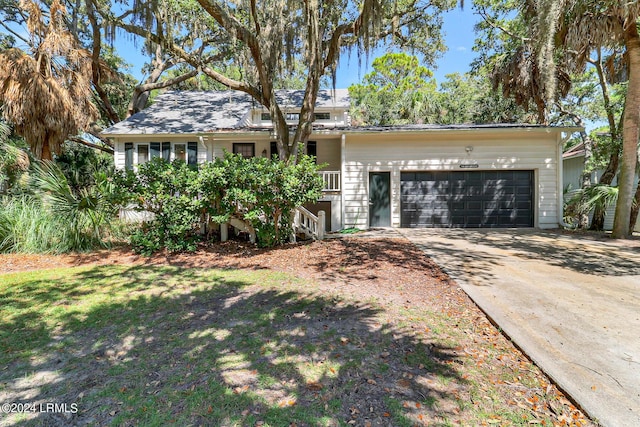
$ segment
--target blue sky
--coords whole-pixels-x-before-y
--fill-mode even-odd
[[[445,75],[457,72],[462,73],[469,71],[471,63],[476,54],[472,51],[475,38],[473,28],[479,17],[474,15],[471,7],[467,6],[462,10],[457,8],[445,14],[443,30],[445,37],[445,43],[449,50],[437,61],[438,69],[432,70],[438,83],[444,81]],[[352,84],[359,82],[370,69],[370,64],[376,55],[371,56],[367,64],[363,62],[359,68],[357,56],[353,54],[351,58],[343,57],[337,72],[337,87],[346,88]]]
[[[473,27],[478,18],[473,12],[469,5],[462,10],[457,8],[444,15],[444,25],[445,43],[449,50],[437,62],[438,68],[434,70],[434,76],[438,83],[442,82],[446,74],[457,72],[463,73],[469,70],[469,65],[475,56],[472,50],[475,37]],[[337,73],[337,88],[346,88],[352,84],[359,82],[370,69],[370,64],[377,55],[372,54],[367,62],[363,59],[359,66],[357,57],[354,52],[351,58],[342,57]],[[120,33],[116,41],[116,50],[131,66],[130,72],[137,78],[141,77],[140,69],[146,59],[139,54],[139,46],[135,47],[129,36]]]

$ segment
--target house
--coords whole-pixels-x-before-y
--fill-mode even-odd
[[[576,190],[581,188],[581,178],[584,165],[585,151],[583,143],[579,143],[571,147],[563,153],[563,180],[565,195],[565,200],[567,200],[574,194]],[[611,204],[607,208],[605,212],[604,229],[608,231],[613,230],[613,222],[615,214],[615,204]],[[591,181],[593,185],[598,182],[603,173],[603,170],[594,170],[591,174]],[[640,221],[637,221],[633,231],[640,232]],[[638,177],[637,174],[634,183],[634,189],[638,184]],[[611,185],[617,185],[617,178],[615,178]]]
[[[578,128],[510,124],[441,126],[437,125],[417,125],[374,127],[355,127],[350,125],[349,112],[350,104],[347,89],[320,91],[316,105],[314,129],[306,148],[308,154],[316,155],[318,163],[327,164],[322,171],[325,184],[324,196],[311,210],[324,210],[327,215],[327,228],[334,231],[351,227],[525,227],[556,228],[562,218],[562,146],[567,137]],[[171,160],[179,158],[193,164],[205,162],[224,155],[225,150],[245,156],[270,156],[276,152],[269,112],[241,91],[168,92],[158,96],[152,106],[103,132],[115,145],[115,163],[118,168],[133,168],[155,156]],[[297,122],[303,91],[279,91],[278,96],[288,121],[293,127]]]

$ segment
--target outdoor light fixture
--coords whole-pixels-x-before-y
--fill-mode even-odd
[[[262,153],[262,157],[265,158],[267,157],[267,150],[265,149],[263,149]]]

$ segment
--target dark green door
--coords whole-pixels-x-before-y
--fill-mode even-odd
[[[390,172],[369,172],[369,227],[388,227],[391,225],[390,214]]]

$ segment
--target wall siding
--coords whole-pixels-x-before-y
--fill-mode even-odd
[[[344,225],[368,229],[368,173],[374,171],[391,171],[391,222],[394,227],[400,226],[400,175],[402,171],[427,170],[468,170],[473,171],[511,169],[534,170],[536,183],[534,202],[536,209],[534,225],[541,228],[557,228],[557,190],[556,186],[557,166],[557,147],[555,134],[543,134],[538,136],[514,134],[509,138],[499,135],[490,136],[426,134],[395,134],[347,135],[346,140],[343,186],[344,196]],[[458,166],[465,162],[478,162],[478,169],[462,169]],[[473,150],[468,156],[465,149],[472,145]]]
[[[315,139],[317,142],[317,158],[318,164],[328,163],[328,165],[321,170],[336,171],[340,170],[341,155],[340,150],[340,146],[341,142],[340,139]],[[313,137],[311,137],[312,141]]]
[[[568,187],[566,186],[571,184],[571,193],[565,196],[566,201],[575,191],[581,187],[581,177],[584,160],[583,156],[563,160],[563,189]],[[615,213],[615,203],[607,207],[603,226],[605,230],[609,231],[613,229],[613,225]],[[592,184],[597,184],[604,170],[598,170],[593,172],[591,179]],[[637,221],[635,225],[634,231],[640,232],[640,221]],[[634,190],[638,183],[638,176],[636,176],[634,183]],[[617,185],[617,178],[615,178],[611,185]]]

